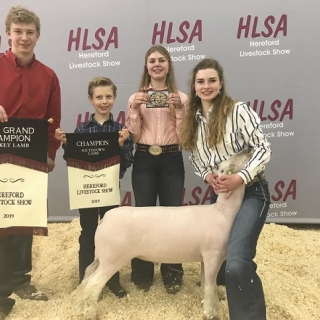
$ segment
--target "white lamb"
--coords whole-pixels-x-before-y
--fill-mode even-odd
[[[86,319],[95,319],[95,304],[103,288],[112,275],[133,258],[137,257],[144,260],[161,263],[180,263],[202,261],[202,276],[201,281],[204,287],[204,316],[209,319],[219,319],[219,302],[216,290],[216,276],[223,261],[226,257],[226,249],[233,222],[242,203],[245,185],[243,184],[232,192],[231,196],[227,200],[224,193],[219,195],[216,203],[212,205],[169,207],[122,207],[111,210],[106,214],[96,230],[95,239],[96,252],[97,258],[87,269],[85,278],[75,291],[78,306],[82,308]],[[237,172],[243,168],[252,155],[248,150],[244,150],[220,164],[218,175],[227,174],[231,171]]]

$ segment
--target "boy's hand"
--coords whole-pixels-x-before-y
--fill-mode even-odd
[[[48,171],[50,172],[54,169],[55,165],[55,161],[48,157],[47,156]]]
[[[6,122],[8,121],[8,117],[5,110],[3,106],[0,105],[0,122]]]
[[[129,138],[130,134],[127,128],[125,127],[124,126],[120,132],[119,130],[119,140],[118,138],[119,146],[122,147],[123,147],[125,140]]]
[[[64,143],[65,145],[67,141],[66,136],[66,134],[60,127],[56,129],[55,132],[55,138],[60,141]]]

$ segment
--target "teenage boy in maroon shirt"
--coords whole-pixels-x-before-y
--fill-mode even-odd
[[[0,57],[0,122],[6,122],[10,118],[26,118],[53,119],[53,123],[48,125],[48,161],[49,171],[54,170],[56,150],[60,147],[60,142],[54,138],[55,129],[60,126],[61,114],[61,98],[59,81],[54,71],[35,59],[34,50],[40,35],[40,20],[35,13],[21,6],[15,6],[10,9],[5,21],[6,33],[11,43],[11,49]],[[10,235],[4,234],[5,229],[0,229],[0,320],[4,320],[16,301],[8,296],[14,292],[23,299],[40,300],[48,300],[46,295],[38,291],[34,286],[30,284],[31,276],[27,273],[31,271],[32,266],[31,261],[32,235]]]

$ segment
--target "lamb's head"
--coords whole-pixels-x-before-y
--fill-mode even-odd
[[[253,151],[248,149],[245,149],[237,153],[232,156],[227,160],[222,162],[219,167],[217,174],[220,176],[222,175],[236,173],[242,170],[245,166],[245,165],[253,155]]]

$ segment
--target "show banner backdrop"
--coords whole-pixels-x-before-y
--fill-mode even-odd
[[[9,119],[8,122],[0,123],[0,202],[1,206],[0,223],[0,237],[10,234],[47,234],[47,201],[48,179],[47,152],[47,129],[48,124],[46,120],[32,119]]]
[[[67,146],[66,151],[68,170],[69,192],[70,209],[72,209],[111,206],[120,204],[119,174],[120,172],[120,149],[118,141],[119,136],[118,132],[106,132],[101,133],[79,133],[67,134]]]
[[[23,4],[36,12],[41,18],[41,35],[35,49],[36,57],[56,71],[60,80],[62,95],[62,118],[61,127],[67,132],[73,132],[76,127],[86,121],[94,110],[87,98],[87,87],[90,79],[97,76],[104,76],[113,80],[118,88],[116,101],[112,111],[115,120],[125,124],[128,98],[133,93],[138,91],[141,75],[145,66],[144,56],[149,47],[155,44],[161,44],[170,52],[179,89],[188,94],[191,70],[202,58],[216,58],[224,68],[226,79],[224,83],[229,94],[236,100],[245,102],[260,115],[262,129],[271,145],[272,157],[265,170],[270,189],[271,203],[267,221],[278,223],[320,223],[320,198],[318,194],[320,150],[317,146],[319,138],[320,98],[320,35],[320,0],[271,0],[267,1],[245,0],[220,1],[216,0],[204,0],[199,3],[191,0],[161,1],[144,0],[136,1],[123,0],[113,1],[71,1],[27,0]],[[49,197],[50,221],[70,220],[79,213],[69,209],[67,172],[62,147],[57,154],[55,170],[49,175]],[[189,162],[188,153],[184,152],[186,177],[182,205],[208,204],[212,190],[194,173]],[[2,24],[0,31],[0,52],[4,53],[9,47],[4,25],[5,17],[10,7],[17,4],[11,0],[1,0],[0,17]],[[130,167],[121,181],[121,205],[134,206]]]

